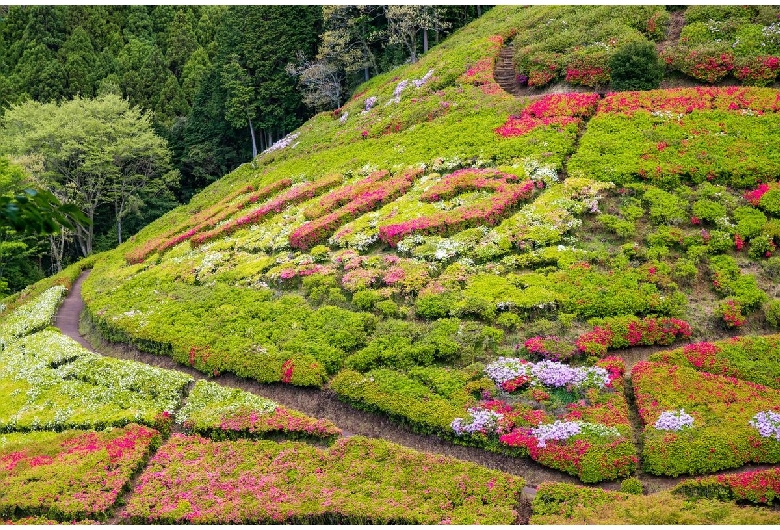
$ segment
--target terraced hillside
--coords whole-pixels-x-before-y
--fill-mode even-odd
[[[34,507],[14,504],[21,494],[0,497],[0,517],[92,518],[144,522],[527,522],[529,506],[521,497],[526,469],[538,488],[531,521],[643,523],[778,522],[776,511],[737,508],[734,499],[770,504],[780,490],[772,466],[780,462],[780,302],[776,279],[780,276],[780,91],[771,87],[703,86],[640,92],[576,92],[517,98],[497,85],[493,69],[504,45],[513,39],[516,55],[530,21],[551,15],[550,8],[496,8],[410,65],[371,80],[339,111],[320,114],[252,162],[237,169],[112,252],[98,255],[5,301],[0,381],[12,399],[0,411],[7,438],[0,438],[0,481],[21,485],[39,464],[63,466],[87,436],[91,454],[106,445],[113,477],[105,503],[64,507],[47,497]],[[231,379],[305,402],[336,397],[362,418],[393,430],[435,436],[440,447],[467,446],[507,474],[348,435],[323,418],[319,420],[221,385]],[[88,267],[93,270],[83,284],[83,333],[137,348],[140,360],[160,359],[202,379],[193,387],[188,376],[97,357],[45,329],[64,290]],[[658,8],[652,8],[644,27],[622,11],[611,12],[627,39],[663,40],[667,34],[650,27]],[[389,476],[386,468],[431,468],[430,482],[420,483],[413,472]],[[638,497],[630,494],[668,489],[681,480],[728,470],[744,473],[684,481],[670,492]],[[256,441],[270,433],[317,443]],[[92,428],[92,434],[18,434]],[[597,484],[623,493],[565,485],[563,481]],[[35,453],[20,451],[23,436],[35,437]],[[168,433],[174,417],[182,432]],[[383,490],[382,503],[368,502]]]

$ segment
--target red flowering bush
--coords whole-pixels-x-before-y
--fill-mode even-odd
[[[612,114],[632,115],[640,110],[660,112],[670,112],[676,114],[687,114],[697,110],[721,110],[740,111],[749,109],[756,113],[773,112],[780,110],[780,93],[774,89],[742,87],[693,87],[689,88],[664,89],[645,91],[621,92],[607,94],[598,104],[597,115]]]
[[[626,316],[624,317],[613,317],[597,320],[600,324],[595,326],[593,330],[582,335],[576,341],[577,348],[582,352],[591,355],[603,356],[610,349],[641,345],[667,345],[679,338],[689,338],[692,332],[691,326],[685,321],[674,318],[666,318],[646,317],[641,319],[634,316]]]
[[[732,51],[718,47],[702,47],[693,49],[683,46],[669,48],[662,53],[661,58],[668,66],[678,70],[698,80],[710,83],[714,83],[722,79],[734,69],[735,56]]]
[[[570,94],[552,94],[535,100],[523,109],[520,115],[512,116],[500,127],[496,129],[496,133],[504,137],[522,136],[540,127],[551,126],[563,127],[570,124],[580,124],[582,119],[593,115],[599,98],[598,94],[568,93]]]
[[[536,336],[525,341],[523,345],[528,352],[546,359],[557,361],[566,361],[579,355],[579,352],[574,348],[570,342],[561,340],[560,338],[553,336],[546,337]]]
[[[608,84],[610,80],[609,55],[606,51],[595,53],[586,53],[575,55],[566,67],[566,74],[565,81],[573,85],[580,85],[592,87],[602,86]]]
[[[741,336],[714,342],[700,342],[686,345],[682,348],[659,352],[651,356],[649,360],[689,367],[701,371],[719,375],[736,377],[746,381],[750,381],[774,388],[780,388],[780,363],[776,361],[780,358],[780,335],[769,335],[767,336]]]
[[[219,226],[209,231],[194,235],[190,240],[193,246],[199,246],[218,237],[222,237],[231,234],[237,230],[260,222],[269,216],[280,212],[289,206],[303,202],[341,183],[343,179],[340,175],[329,175],[315,181],[291,188],[287,192],[275,197],[257,209],[244,216]]]
[[[721,500],[741,501],[745,500],[760,504],[772,504],[775,500],[780,498],[780,468],[754,471],[697,478],[682,482],[674,488],[672,492],[695,498],[707,498]]]
[[[755,383],[702,372],[686,367],[643,361],[633,367],[632,378],[637,406],[641,420],[645,424],[643,461],[646,472],[659,475],[672,475],[705,473],[738,467],[749,462],[762,463],[780,463],[780,443],[772,438],[762,437],[750,423],[757,412],[776,408],[780,400],[778,391]],[[663,412],[682,408],[693,417],[693,425],[680,431],[667,431],[655,429],[655,424]]]
[[[390,524],[512,524],[517,518],[517,500],[525,483],[524,479],[439,455],[422,453],[387,442],[357,436],[338,440],[333,447],[324,449],[305,443],[237,440],[228,442],[217,442],[199,437],[174,434],[154,456],[141,476],[121,516],[131,523],[189,523],[193,524],[298,523],[320,524],[327,522]]]
[[[161,235],[148,241],[125,255],[126,260],[130,265],[142,262],[154,252],[167,250],[177,244],[189,239],[192,235],[206,228],[211,228],[221,221],[241,210],[249,204],[266,198],[281,189],[290,186],[291,179],[282,179],[267,186],[248,197],[234,203],[232,201],[242,195],[251,193],[256,189],[251,185],[242,187],[228,195],[210,207],[204,209],[182,223],[167,231]]]
[[[103,431],[67,431],[60,433],[44,432],[3,434],[4,445],[0,449],[0,514],[43,514],[69,521],[87,517],[105,518],[137,469],[141,466],[153,447],[159,444],[159,435],[156,430],[130,423],[127,427]]]
[[[747,319],[743,313],[743,308],[741,303],[734,299],[730,298],[718,304],[716,315],[720,317],[728,328],[736,328],[742,326]]]
[[[341,226],[362,214],[376,209],[379,205],[389,202],[406,193],[423,170],[416,169],[389,179],[389,172],[379,172],[353,185],[345,186],[334,191],[325,196],[315,205],[304,211],[304,216],[313,220],[303,225],[290,234],[289,239],[291,247],[306,250],[324,241]]]
[[[734,76],[744,83],[757,86],[767,86],[774,82],[778,74],[778,69],[780,69],[780,59],[775,56],[757,56],[737,59],[734,69]]]

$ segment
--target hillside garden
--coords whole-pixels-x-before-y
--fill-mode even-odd
[[[495,82],[493,66],[500,49],[511,40],[529,87],[553,83],[523,65],[543,65],[547,53],[570,68],[628,42],[665,40],[671,14],[662,8],[495,8],[409,65],[372,78],[336,111],[320,113],[255,159],[224,177],[114,250],[95,255],[5,300],[0,328],[0,386],[10,398],[0,406],[1,519],[151,523],[514,523],[712,524],[778,523],[776,511],[733,503],[771,504],[779,492],[775,473],[780,457],[780,305],[777,280],[780,275],[780,90],[767,86],[695,86],[641,91],[552,93],[516,99]],[[553,482],[539,484],[529,506],[523,477],[343,432],[337,425],[220,383],[227,375],[273,388],[284,386],[331,397],[416,433],[564,473],[567,479],[601,488]],[[99,356],[48,327],[62,298],[85,269],[93,270],[83,284],[83,330],[175,363],[182,372]],[[771,8],[688,8],[679,42],[665,47],[661,59],[700,50],[692,37],[704,22],[742,37],[773,25]],[[735,62],[758,58],[757,48],[736,47]],[[548,41],[532,32],[545,20]],[[588,50],[574,49],[570,42],[589,42]]]

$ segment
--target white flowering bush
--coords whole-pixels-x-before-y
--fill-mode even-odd
[[[693,427],[694,418],[685,412],[683,408],[678,411],[663,411],[654,425],[657,430],[676,431],[680,431],[686,428]]]
[[[546,447],[547,440],[566,440],[578,434],[588,434],[603,437],[617,437],[621,436],[619,432],[616,428],[603,425],[586,422],[576,421],[562,421],[558,420],[551,424],[543,424],[531,430],[532,435],[538,440],[537,445],[541,448]]]
[[[55,331],[45,330],[11,343],[0,355],[0,387],[6,392],[0,402],[0,431],[27,430],[59,430],[71,428],[101,428],[137,422],[153,425],[160,414],[173,411],[179,406],[184,389],[192,379],[178,372],[152,367],[136,362],[103,357],[86,350],[71,339]]]
[[[0,322],[0,341],[5,342],[24,336],[49,326],[53,320],[60,303],[65,295],[66,289],[62,286],[55,286],[48,289],[35,299],[17,308]]]
[[[498,428],[499,422],[503,418],[503,414],[491,410],[479,408],[468,408],[469,417],[465,418],[457,418],[452,421],[451,427],[457,435],[482,433],[485,434],[492,434],[496,432]]]

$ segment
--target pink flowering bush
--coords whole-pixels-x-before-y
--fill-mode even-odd
[[[315,205],[304,211],[304,215],[311,220],[300,227],[290,234],[289,241],[292,247],[306,250],[324,241],[341,226],[362,214],[376,209],[379,205],[389,202],[406,193],[416,178],[423,172],[419,169],[408,171],[398,176],[390,178],[388,172],[379,172],[353,185],[341,187],[325,196]]]
[[[727,501],[748,501],[758,504],[773,504],[780,496],[780,467],[771,469],[729,474],[720,474],[715,476],[696,478],[684,481],[674,488],[672,492],[692,498],[706,498]]]
[[[599,98],[598,94],[569,93],[571,94],[554,94],[543,97],[534,101],[524,108],[520,115],[512,116],[500,127],[496,129],[496,133],[504,137],[511,137],[524,135],[538,128],[552,125],[561,127],[571,124],[580,124],[582,120],[593,115]]]
[[[63,520],[72,520],[90,517],[104,519],[133,475],[159,440],[158,431],[131,423],[125,427],[100,432],[90,431],[67,431],[60,433],[45,432],[3,435],[4,443],[0,449],[0,514],[40,515]]]
[[[780,335],[768,335],[766,336],[748,336],[734,337],[714,342],[699,342],[686,345],[681,348],[655,353],[650,357],[650,361],[656,361],[693,368],[699,371],[725,376],[729,376],[775,388],[780,389],[780,364],[776,361],[780,356]]]
[[[185,523],[206,524],[287,523],[310,524],[334,523],[415,524],[512,524],[517,517],[516,501],[525,483],[523,479],[443,456],[421,453],[385,441],[354,437],[339,440],[331,449],[321,449],[312,445],[293,442],[246,441],[220,442],[175,434],[157,453],[141,476],[122,516],[131,523]]]
[[[525,341],[523,345],[528,352],[541,357],[555,361],[565,361],[580,355],[570,342],[562,340],[557,337],[553,336],[546,337],[536,336]]]
[[[757,57],[737,58],[733,71],[735,77],[744,83],[757,86],[767,86],[774,82],[778,74],[780,67],[780,58],[773,56],[755,56]]]
[[[268,216],[279,213],[289,206],[305,201],[341,183],[343,178],[339,175],[329,175],[315,181],[291,188],[287,191],[265,203],[261,207],[242,217],[233,220],[206,232],[196,234],[190,240],[193,246],[199,246],[218,237],[224,237],[241,228],[260,222]]]
[[[520,202],[528,199],[535,193],[536,184],[530,180],[515,184],[517,177],[494,170],[464,169],[448,175],[425,194],[422,200],[433,202],[462,192],[476,190],[489,190],[495,192],[488,198],[479,200],[472,204],[394,224],[383,225],[379,227],[379,238],[394,248],[405,236],[413,233],[449,235],[471,227],[486,225],[492,226],[508,214],[511,208]]]
[[[187,402],[177,414],[177,421],[188,431],[216,439],[265,438],[278,435],[290,439],[318,439],[333,440],[342,433],[331,421],[312,418],[300,412],[283,407],[272,401],[238,389],[232,389],[201,380],[197,382],[188,396]]]

